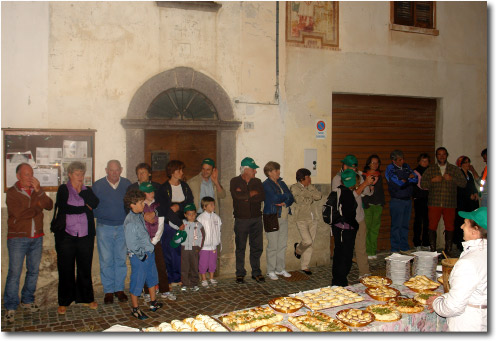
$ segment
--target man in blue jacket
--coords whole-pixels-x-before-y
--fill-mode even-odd
[[[127,273],[127,267],[126,262],[127,250],[123,225],[126,215],[123,200],[127,190],[131,183],[127,178],[120,177],[122,170],[121,163],[117,160],[109,160],[106,169],[107,176],[102,178],[95,182],[92,189],[94,193],[98,198],[100,202],[98,206],[94,211],[94,215],[97,220],[96,230],[97,238],[97,244],[99,255],[101,281],[104,289],[104,304],[112,304],[114,294],[120,302],[126,302],[128,299],[124,292],[124,284]]]
[[[408,164],[404,163],[404,155],[402,151],[398,150],[393,150],[390,155],[392,162],[386,169],[385,177],[388,183],[388,189],[391,197],[390,204],[391,226],[390,238],[391,244],[391,251],[405,253],[410,249],[408,242],[409,223],[411,214],[411,200],[413,192],[413,187],[418,181],[418,177],[413,171]]]

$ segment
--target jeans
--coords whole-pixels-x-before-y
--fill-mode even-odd
[[[409,224],[411,213],[412,203],[411,205],[411,200],[406,200],[391,198],[390,204],[391,226],[390,239],[392,252],[405,251],[410,249],[408,242]]]
[[[26,257],[26,273],[24,285],[21,292],[21,303],[33,303],[35,299],[35,294],[39,270],[39,265],[41,260],[43,241],[43,237],[37,238],[12,238],[7,240],[7,244],[9,256],[9,264],[8,273],[5,286],[3,302],[6,310],[16,310],[19,303],[19,286],[24,260]]]
[[[111,226],[97,223],[96,233],[97,235],[97,246],[99,254],[100,270],[101,281],[104,289],[104,293],[112,293],[124,290],[125,281],[127,273],[127,267],[126,263],[127,251],[123,225]]]
[[[181,247],[172,248],[169,243],[173,238],[177,231],[171,227],[166,222],[164,225],[164,231],[161,238],[162,249],[163,257],[165,262],[167,273],[169,283],[177,283],[181,282]]]
[[[154,286],[158,284],[158,275],[155,262],[155,257],[154,252],[146,252],[148,258],[144,261],[141,261],[138,257],[134,255],[130,256],[131,271],[130,284],[130,293],[135,296],[140,296],[145,284],[149,288]]]

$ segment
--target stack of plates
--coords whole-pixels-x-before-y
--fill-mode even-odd
[[[439,253],[435,252],[422,251],[418,251],[413,253],[414,257],[413,268],[413,275],[415,276],[420,275],[424,275],[430,279],[434,281],[437,279],[436,272],[436,268],[437,266]]]
[[[390,257],[385,258],[386,262],[386,276],[392,280],[394,284],[402,284],[408,280],[411,276],[411,268],[410,261],[415,257],[393,253]]]

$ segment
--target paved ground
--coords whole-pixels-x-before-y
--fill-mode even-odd
[[[45,308],[35,313],[24,311],[19,307],[16,313],[16,319],[14,323],[9,324],[3,320],[5,309],[1,311],[2,317],[1,332],[21,331],[54,332],[60,331],[69,332],[83,332],[102,331],[116,324],[139,328],[158,325],[162,322],[191,317],[201,314],[215,315],[249,307],[266,304],[271,299],[289,294],[331,285],[331,265],[311,268],[313,275],[307,276],[300,272],[295,275],[301,279],[297,281],[288,281],[281,278],[275,282],[266,277],[266,283],[257,283],[249,276],[245,277],[245,284],[236,284],[234,278],[219,279],[217,287],[201,288],[196,292],[181,292],[178,287],[174,287],[173,292],[177,297],[177,301],[161,300],[165,307],[155,312],[147,312],[150,318],[143,321],[139,321],[130,315],[130,302],[120,303],[116,300],[110,305],[103,305],[103,291],[96,289],[95,297],[100,306],[95,311],[80,305],[70,305],[65,315],[57,315],[57,306]],[[377,259],[369,261],[372,274],[379,275],[385,275],[385,257],[389,256],[390,252],[379,254]],[[349,278],[350,285],[358,283],[358,269],[354,262]],[[140,298],[140,307],[144,309],[145,303]]]

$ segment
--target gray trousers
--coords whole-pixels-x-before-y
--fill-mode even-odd
[[[247,240],[249,240],[250,250],[250,255],[249,257],[252,270],[252,276],[257,276],[261,275],[260,262],[260,258],[263,252],[263,227],[262,216],[255,218],[243,219],[235,218],[234,228],[235,236],[235,242],[236,248],[235,252],[236,260],[236,276],[244,277],[246,275],[245,264],[245,253]]]
[[[301,264],[301,269],[304,270],[308,269],[311,258],[313,251],[313,242],[314,242],[317,230],[317,220],[309,220],[299,221],[295,222],[301,237],[301,242],[297,244],[296,252],[302,256],[300,260]]]
[[[267,273],[273,272],[275,271],[280,272],[285,270],[285,256],[287,247],[288,231],[288,220],[284,219],[278,218],[279,230],[272,232],[265,232],[268,243],[266,248],[267,268]]]

